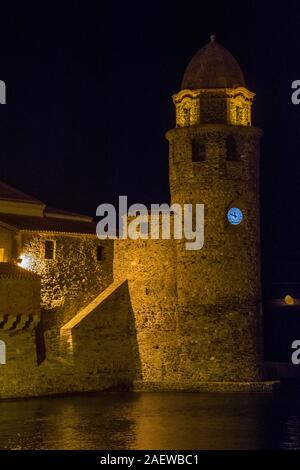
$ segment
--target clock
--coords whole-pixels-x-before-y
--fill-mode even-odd
[[[233,207],[229,209],[227,214],[227,218],[230,224],[234,225],[238,225],[242,222],[243,218],[243,214],[241,210],[239,208]]]

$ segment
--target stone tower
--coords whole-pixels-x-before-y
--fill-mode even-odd
[[[182,88],[173,98],[176,109],[176,128],[168,131],[166,135],[170,145],[169,161],[171,203],[203,203],[205,207],[205,236],[204,247],[198,251],[187,251],[183,242],[177,242],[176,250],[177,310],[177,322],[181,338],[181,358],[180,375],[183,380],[195,382],[227,381],[234,382],[255,382],[261,380],[262,350],[260,279],[259,185],[259,142],[262,132],[251,124],[251,110],[254,94],[246,88],[243,74],[234,57],[211,36],[211,42],[197,52],[189,64],[183,77]]]

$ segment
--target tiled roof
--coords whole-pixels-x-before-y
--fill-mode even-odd
[[[29,216],[10,214],[0,214],[0,223],[2,222],[17,229],[22,230],[44,231],[49,232],[57,232],[91,234],[96,234],[96,223],[92,221],[77,220],[52,217],[47,217]]]
[[[92,221],[92,217],[72,212],[55,208],[47,206],[45,209],[45,212],[46,216],[54,217],[56,216],[60,216],[57,218],[72,218],[77,220],[81,220],[85,221],[90,222]]]
[[[44,203],[33,197],[24,193],[1,181],[0,182],[0,201],[8,201],[13,202],[13,206],[16,210],[10,210],[9,213],[0,213],[0,221],[1,222],[19,230],[27,230],[53,232],[78,233],[96,234],[96,225],[91,217],[50,207],[45,207]],[[36,207],[41,204],[40,213],[32,215],[31,209],[27,214],[24,212],[20,214],[19,206],[25,202],[31,207]],[[8,209],[5,207],[4,212]],[[31,206],[31,204],[36,205],[36,206]]]
[[[38,204],[43,204],[42,202],[35,198],[29,195],[24,193],[13,187],[7,184],[2,181],[0,181],[0,199],[3,200],[26,202]]]
[[[221,88],[233,88],[237,86],[241,86],[246,87],[243,73],[238,63],[229,51],[215,41],[214,36],[212,36],[211,42],[199,50],[192,59],[188,65],[184,74],[182,85],[182,89],[198,89]]]

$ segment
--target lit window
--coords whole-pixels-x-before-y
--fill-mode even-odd
[[[46,240],[45,243],[45,254],[44,252],[45,259],[50,260],[56,259],[55,258],[55,254],[56,242],[52,240]]]
[[[104,250],[103,246],[99,245],[98,247],[97,245],[97,261],[103,261],[104,259]]]

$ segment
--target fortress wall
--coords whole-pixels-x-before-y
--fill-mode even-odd
[[[37,381],[37,366],[35,332],[35,330],[21,331],[12,331],[0,330],[0,340],[4,341],[6,345],[6,365],[0,365],[0,398],[31,396],[39,393],[39,387]]]
[[[40,280],[37,275],[28,277],[20,275],[18,276],[0,275],[0,324],[3,316],[32,315],[40,315]]]
[[[78,387],[102,389],[104,385],[109,386],[120,384],[129,384],[140,377],[140,363],[134,317],[129,296],[128,283],[124,282],[111,293],[89,314],[71,329],[72,343],[71,347],[74,365],[78,379]],[[87,377],[83,382],[82,377]]]
[[[140,378],[140,364],[134,320],[129,297],[128,286],[126,282],[112,291],[110,295],[85,317],[72,327],[68,333],[71,340],[67,351],[59,356],[53,353],[59,349],[59,344],[51,344],[57,341],[57,335],[53,335],[53,330],[45,331],[46,359],[38,365],[38,353],[39,347],[38,330],[22,331],[8,331],[0,330],[0,339],[5,342],[7,349],[7,363],[0,366],[0,398],[43,395],[101,390],[118,387],[130,387],[133,381]]]
[[[134,313],[134,318],[141,369],[141,376],[143,380],[148,380],[160,381],[176,374],[177,361],[176,350],[178,339],[178,332],[176,302],[176,278],[175,274],[176,256],[173,240],[117,240],[115,244],[114,265],[114,280],[128,279],[128,284],[131,306]]]
[[[0,340],[5,343],[6,355],[6,363],[0,365],[0,397],[14,397],[30,395],[39,389],[36,383],[37,365],[37,360],[36,333],[35,328],[40,320],[40,280],[39,276],[34,275],[11,264],[1,264],[2,271],[0,277]]]
[[[96,295],[107,287],[112,281],[113,243],[109,240],[101,241],[95,237],[87,235],[47,234],[36,234],[23,232],[22,236],[20,256],[23,260],[24,266],[32,271],[41,275],[41,286],[42,308],[44,315],[45,326],[59,327],[75,315],[79,309],[92,300]],[[56,244],[56,254],[54,260],[47,260],[44,256],[44,246],[45,240],[54,240]],[[104,246],[103,261],[97,261],[97,245]]]

